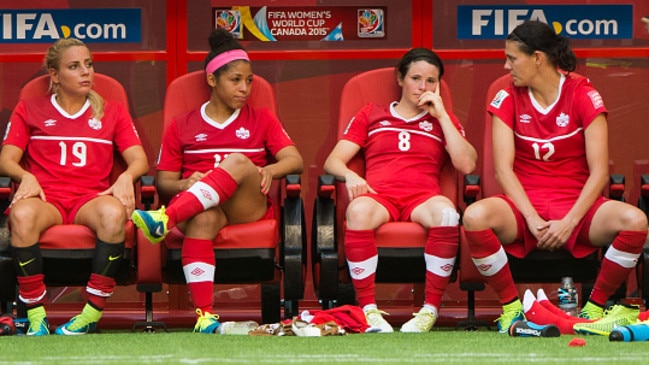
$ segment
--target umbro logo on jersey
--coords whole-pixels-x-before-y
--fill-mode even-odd
[[[391,125],[390,121],[386,120],[384,120],[378,123],[382,126],[389,126]]]
[[[55,126],[57,121],[54,119],[47,119],[49,120],[45,120],[44,123],[45,127],[51,127]]]
[[[429,132],[433,130],[433,124],[427,121],[423,121],[419,123],[419,128],[427,132]]]
[[[523,114],[519,116],[519,122],[522,123],[530,123],[530,122],[532,118],[530,115],[526,114]]]
[[[250,136],[250,131],[242,127],[236,131],[236,136],[241,139],[248,139]]]
[[[202,133],[195,135],[195,141],[198,142],[202,142],[207,140],[207,134],[203,133]]]

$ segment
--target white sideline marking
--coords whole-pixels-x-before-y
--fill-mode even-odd
[[[267,354],[263,357],[242,357],[219,358],[217,363],[246,364],[326,363],[342,363],[357,364],[361,362],[394,363],[416,363],[420,364],[431,360],[431,356],[448,363],[467,363],[481,360],[494,361],[500,364],[509,363],[515,364],[526,363],[542,363],[567,361],[566,357],[555,356],[549,357],[531,353],[524,353],[516,355],[509,353],[463,353],[461,358],[456,354],[417,354],[410,357],[374,357],[357,354],[310,353],[297,355]],[[166,355],[135,356],[107,356],[99,358],[93,358],[77,356],[51,356],[25,361],[0,361],[0,365],[10,364],[31,365],[41,364],[45,361],[65,362],[67,364],[151,364],[173,362],[185,364],[206,364],[215,362],[215,357],[201,358],[180,358],[170,354]],[[597,357],[590,357],[570,358],[570,363],[605,363],[629,361],[646,361],[646,354],[629,355],[617,355],[603,358]]]

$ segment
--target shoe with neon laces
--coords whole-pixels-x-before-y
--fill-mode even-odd
[[[384,319],[382,315],[385,314],[387,315],[387,312],[381,311],[374,307],[369,307],[371,308],[364,309],[365,316],[368,324],[370,327],[364,332],[369,333],[391,333],[394,331],[391,325]]]
[[[95,332],[96,330],[97,324],[101,317],[102,311],[96,309],[88,304],[87,303],[81,314],[74,317],[66,323],[60,326],[55,330],[55,334],[60,335],[68,335],[72,336],[77,335],[83,335]]]
[[[217,333],[217,330],[220,325],[219,321],[218,323],[219,316],[212,314],[208,312],[203,313],[200,309],[197,309],[196,312],[198,316],[193,332],[197,332],[201,333],[210,334]]]
[[[133,212],[131,218],[134,223],[142,232],[149,241],[153,243],[158,243],[164,239],[168,232],[167,225],[169,218],[165,212],[165,208],[163,205],[160,209],[151,211],[135,210]]]
[[[605,311],[602,319],[589,323],[578,323],[573,326],[574,331],[579,334],[586,334],[608,336],[616,327],[629,325],[637,323],[640,310],[639,306],[635,305],[617,304]]]
[[[400,332],[407,333],[422,333],[429,332],[433,326],[437,318],[437,314],[433,311],[428,308],[424,307],[417,313],[413,313],[414,317],[407,322],[401,327]]]
[[[579,313],[577,317],[592,320],[596,320],[601,319],[604,315],[604,309],[601,307],[590,302],[587,302],[586,304]]]
[[[503,306],[503,312],[500,317],[495,320],[499,333],[508,333],[510,328],[512,324],[520,320],[525,320],[522,303],[517,298],[517,300],[509,304]]]
[[[49,325],[44,307],[40,306],[35,308],[28,310],[28,315],[29,325],[28,329],[26,333],[27,336],[42,336],[49,335]]]

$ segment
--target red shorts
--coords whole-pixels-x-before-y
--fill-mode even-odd
[[[569,251],[574,257],[579,258],[585,257],[599,249],[591,244],[589,237],[590,226],[594,215],[601,205],[609,199],[600,196],[592,205],[578,224],[562,249]],[[534,235],[528,229],[525,219],[509,198],[504,195],[498,195],[493,197],[501,198],[509,204],[515,216],[518,232],[515,240],[510,244],[502,246],[506,252],[516,257],[521,258],[525,257],[528,253],[537,248],[538,241]],[[555,217],[547,218],[541,211],[539,213],[543,219],[559,219]]]
[[[73,224],[77,213],[82,206],[93,199],[97,198],[99,196],[95,193],[84,195],[85,196],[76,197],[68,199],[58,199],[58,200],[46,195],[47,202],[55,207],[59,212],[61,216],[62,220],[62,224]],[[5,215],[9,215],[10,208],[7,208],[4,213]]]
[[[396,195],[367,193],[359,196],[366,196],[373,199],[386,208],[390,216],[390,221],[410,221],[410,217],[413,210],[422,203],[435,196],[440,195],[432,193],[419,191],[421,192],[405,193]]]

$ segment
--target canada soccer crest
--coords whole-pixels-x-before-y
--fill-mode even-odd
[[[556,118],[556,122],[557,126],[562,127],[566,127],[569,123],[569,117],[567,114],[563,113],[562,113]]]
[[[95,130],[100,130],[102,127],[102,121],[95,118],[91,118],[90,120],[89,118],[88,124],[91,128]]]

